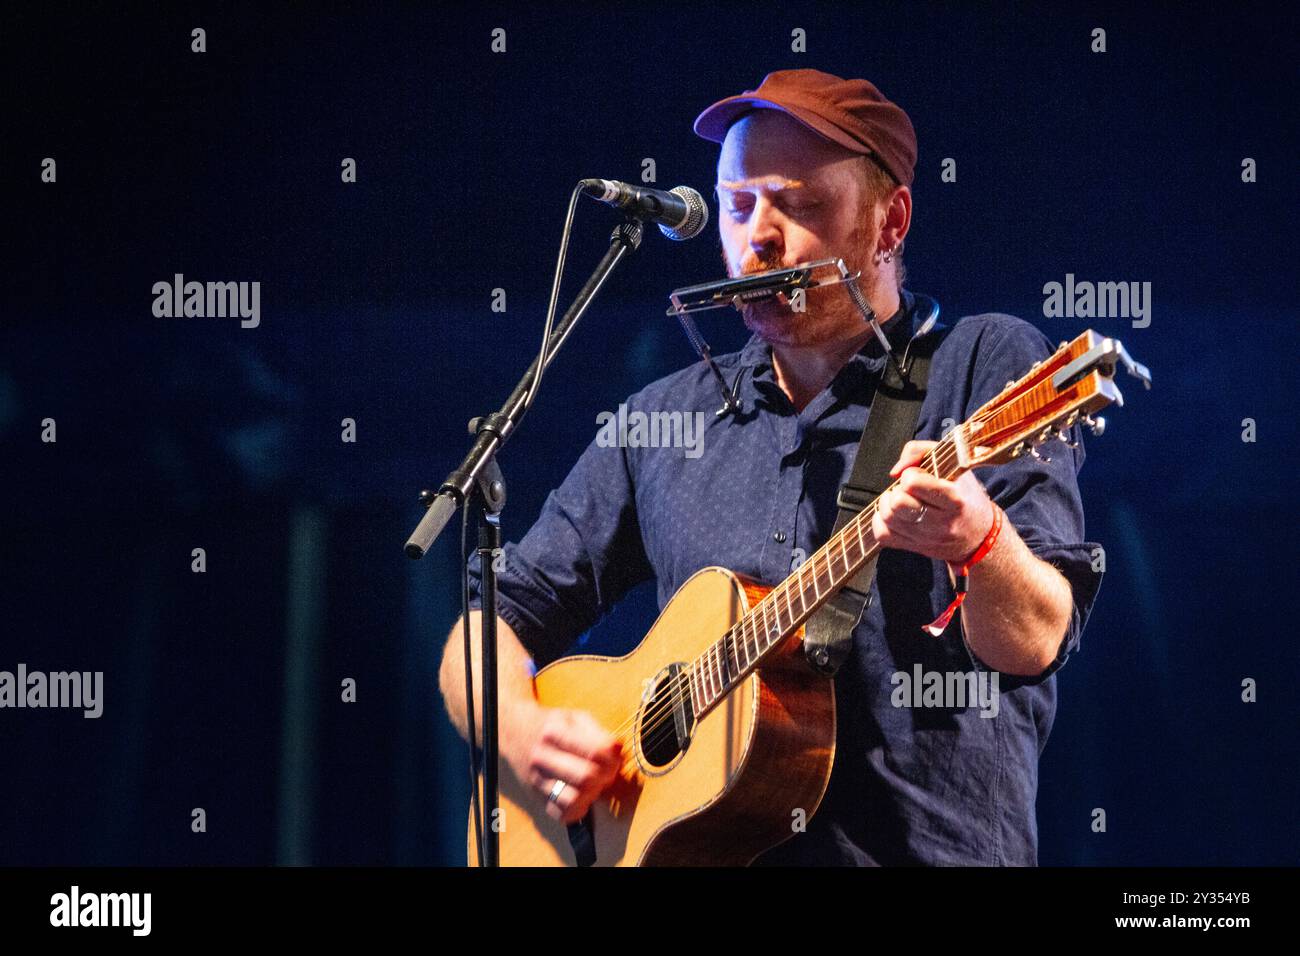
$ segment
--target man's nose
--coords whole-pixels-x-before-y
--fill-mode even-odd
[[[755,206],[750,223],[749,246],[755,255],[764,259],[781,256],[784,252],[783,235],[779,214],[769,202],[761,199]]]

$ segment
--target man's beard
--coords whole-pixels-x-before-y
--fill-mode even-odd
[[[791,346],[811,346],[846,338],[846,330],[861,331],[862,317],[841,283],[829,287],[810,289],[805,292],[805,312],[795,312],[788,302],[776,297],[740,307],[745,326],[768,343]],[[863,215],[850,235],[849,249],[837,252],[850,272],[861,270],[862,274],[857,283],[869,301],[882,278],[872,259],[876,236],[869,228],[869,219]],[[753,256],[742,261],[740,275],[749,275],[786,267],[779,255],[765,257]]]

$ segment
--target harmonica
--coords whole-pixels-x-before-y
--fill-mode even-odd
[[[686,313],[731,306],[736,308],[783,294],[788,296],[797,290],[822,287],[855,280],[861,275],[857,272],[850,273],[841,258],[828,258],[755,274],[684,287],[673,291],[670,295],[671,306],[665,314],[679,316]]]

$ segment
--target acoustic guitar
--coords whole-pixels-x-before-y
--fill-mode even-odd
[[[743,865],[795,834],[795,821],[812,819],[827,788],[835,753],[836,721],[833,682],[807,664],[802,649],[803,625],[834,592],[848,582],[880,548],[871,535],[874,501],[776,587],[762,585],[717,566],[700,569],[679,588],[637,649],[622,657],[577,655],[550,664],[534,675],[536,698],[542,706],[584,709],[623,742],[623,769],[581,822],[567,827],[546,814],[546,801],[499,760],[500,812],[496,818],[502,866]],[[1130,358],[1120,342],[1087,330],[1007,387],[946,436],[918,465],[949,481],[969,470],[1034,453],[1041,442],[1067,439],[1067,429],[1079,422],[1099,434],[1105,422],[1091,415],[1122,396],[1112,378],[1119,363],[1150,387],[1149,372]],[[479,859],[471,810],[468,859],[473,866]]]

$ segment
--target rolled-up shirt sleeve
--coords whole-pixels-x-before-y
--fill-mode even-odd
[[[560,486],[550,493],[534,526],[517,542],[506,541],[498,562],[498,615],[512,627],[539,668],[563,655],[572,643],[613,607],[630,588],[653,576],[644,551],[636,510],[633,481],[625,448],[603,447],[593,439]],[[469,561],[471,608],[480,609],[481,566],[476,554]]]
[[[1040,446],[1039,453],[1050,462],[1027,456],[976,471],[991,498],[1001,507],[1032,553],[1057,568],[1069,582],[1074,600],[1071,619],[1055,659],[1041,674],[1029,677],[1005,675],[1006,686],[1039,683],[1058,670],[1078,647],[1102,580],[1101,545],[1086,540],[1083,507],[1076,477],[1085,457],[1081,427],[1076,425],[1069,430],[1074,449],[1055,439]],[[1045,336],[1026,321],[1005,319],[982,334],[966,414],[968,418],[1006,386],[1026,374],[1034,363],[1046,359],[1054,350]],[[967,649],[980,667],[985,667],[967,645]]]

